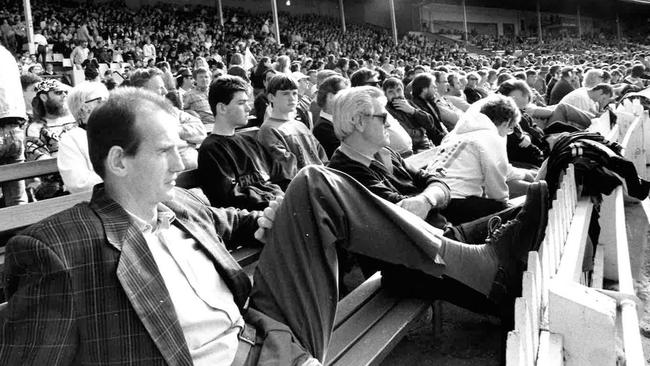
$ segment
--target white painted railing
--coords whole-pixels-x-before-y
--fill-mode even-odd
[[[506,359],[507,365],[538,365],[543,366],[568,365],[613,365],[622,360],[626,365],[643,366],[645,362],[640,337],[625,219],[624,195],[622,187],[618,187],[612,195],[605,197],[601,209],[601,245],[597,246],[593,276],[589,277],[582,272],[582,268],[593,204],[589,197],[578,197],[574,170],[571,164],[561,179],[557,193],[549,211],[545,238],[538,251],[529,253],[528,266],[522,277],[522,296],[515,301],[515,329],[508,333]],[[646,174],[645,126],[649,121],[647,113],[623,121],[608,132],[606,119],[597,129],[611,141],[620,141],[626,158],[634,162],[640,175]],[[602,287],[603,277],[616,279],[619,283],[619,292],[609,292],[596,289]]]

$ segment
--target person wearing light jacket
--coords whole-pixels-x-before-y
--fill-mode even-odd
[[[511,98],[500,95],[493,95],[474,104],[458,122],[454,129],[448,134],[437,149],[436,156],[427,169],[436,175],[451,188],[451,201],[443,214],[452,224],[467,222],[506,209],[509,196],[509,184],[525,186],[534,180],[534,171],[513,167],[509,162],[506,150],[506,137],[519,122],[521,115],[515,103]]]

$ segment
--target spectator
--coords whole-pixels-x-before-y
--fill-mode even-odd
[[[24,133],[22,127],[27,117],[24,98],[21,93],[21,83],[24,79],[20,77],[15,59],[6,48],[0,45],[0,88],[0,165],[19,163],[24,162]],[[3,182],[0,186],[3,196],[4,206],[12,206],[27,203],[24,179],[19,181]],[[27,83],[27,88],[34,84]],[[32,80],[37,80],[36,75]]]
[[[428,113],[420,109],[407,100],[404,95],[404,88],[402,82],[396,78],[388,78],[382,85],[385,96],[387,100],[386,109],[395,120],[403,126],[404,130],[410,135],[413,145],[413,153],[417,154],[422,151],[430,149],[433,145],[427,136],[427,132],[434,127],[434,117]]]
[[[72,51],[70,55],[70,59],[72,63],[73,67],[75,67],[78,71],[83,69],[82,63],[88,59],[89,53],[88,45],[88,41],[84,40],[78,40],[75,42],[76,46]]]
[[[586,113],[591,118],[595,118],[601,114],[601,110],[608,104],[611,102],[613,95],[613,90],[611,86],[607,84],[598,84],[590,88],[584,87],[573,90],[558,103],[570,105]]]
[[[574,77],[574,69],[570,67],[566,67],[561,70],[560,79],[556,82],[551,91],[549,99],[549,105],[558,104],[562,98],[568,94],[575,89],[572,85],[572,81]]]
[[[334,152],[339,147],[340,142],[334,132],[334,128],[332,122],[332,107],[334,98],[338,92],[349,87],[349,81],[345,78],[339,75],[332,75],[324,80],[320,85],[316,97],[316,101],[320,109],[319,118],[316,122],[313,130],[313,134],[325,150],[329,160]]]
[[[176,78],[176,87],[181,97],[181,101],[187,93],[191,90],[194,84],[194,79],[191,71],[187,68],[181,68],[178,72]]]
[[[68,108],[78,125],[67,132],[61,137],[57,159],[57,166],[63,180],[66,190],[72,193],[90,191],[95,184],[103,181],[95,172],[89,157],[86,130],[87,121],[93,111],[108,99],[109,93],[104,84],[97,82],[84,82],[72,88],[66,100]]]
[[[22,88],[23,93],[22,93],[26,110],[28,120],[33,120],[33,112],[32,103],[36,94],[36,85],[42,81],[42,79],[40,76],[30,73],[26,73],[19,76]]]
[[[401,124],[396,121],[394,123],[390,123],[388,129],[390,136],[390,147],[403,157],[407,157],[413,154],[413,146],[412,141],[407,131],[403,128]],[[379,88],[380,84],[378,78],[378,73],[366,68],[361,68],[353,73],[350,79],[351,85],[352,87],[361,86],[371,86]],[[389,119],[393,120],[391,115]]]
[[[433,174],[438,174],[451,190],[451,200],[443,213],[449,222],[456,225],[498,212],[506,208],[509,195],[508,180],[533,182],[534,176],[531,171],[515,168],[509,163],[504,138],[512,131],[519,121],[520,113],[513,100],[503,96],[493,95],[472,106],[441,144],[438,154],[427,169]]]
[[[235,76],[223,76],[214,80],[210,87],[209,96],[210,106],[215,114],[215,123],[211,134],[204,140],[199,150],[198,166],[200,185],[213,207],[234,207],[252,210],[262,210],[268,206],[270,202],[283,195],[281,187],[277,183],[281,183],[285,188],[289,181],[273,182],[277,172],[273,172],[274,162],[268,153],[255,137],[236,133],[235,129],[245,127],[250,109],[248,101],[249,85],[242,79]]]
[[[467,84],[464,90],[465,95],[468,103],[471,104],[487,96],[482,90],[478,88],[478,84],[481,77],[475,72],[470,72],[467,76]]]
[[[267,89],[270,81],[277,73],[274,69],[267,69],[263,74],[263,78],[264,91],[260,93],[255,97],[254,104],[254,109],[255,121],[249,124],[249,126],[261,126],[265,119],[267,114],[267,109],[269,105]]]
[[[192,75],[195,81],[195,86],[184,95],[183,99],[183,103],[185,110],[190,110],[197,113],[204,124],[210,125],[214,123],[214,117],[210,111],[210,107],[208,101],[208,90],[211,79],[211,75],[208,69],[203,67],[200,67],[193,70]]]
[[[258,140],[269,152],[274,160],[280,163],[282,167],[281,179],[291,180],[300,169],[308,165],[322,165],[328,160],[324,149],[305,125],[291,117],[295,112],[298,98],[297,85],[290,76],[283,74],[278,74],[271,79],[268,85],[268,98],[273,110],[261,126],[258,135]]]
[[[427,135],[431,141],[435,146],[439,145],[443,138],[448,132],[447,128],[442,122],[438,106],[435,102],[436,89],[437,89],[434,78],[429,73],[420,73],[412,82],[413,104],[418,108],[426,113],[429,117],[429,123],[425,127]]]

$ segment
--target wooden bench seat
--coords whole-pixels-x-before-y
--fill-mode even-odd
[[[432,302],[419,299],[395,297],[381,287],[381,275],[377,273],[339,302],[334,327],[334,331],[324,365],[332,366],[347,365],[353,366],[378,365],[399,342],[406,334],[411,323],[426,311]]]

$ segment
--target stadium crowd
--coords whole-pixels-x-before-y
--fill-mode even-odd
[[[8,320],[0,320],[0,364],[40,364],[56,359],[62,363],[177,363],[250,365],[274,360],[276,364],[315,365],[323,363],[338,299],[352,289],[345,279],[351,267],[359,266],[366,277],[381,269],[384,285],[403,295],[447,300],[474,311],[502,315],[504,328],[512,327],[511,310],[521,282],[521,263],[543,240],[549,199],[557,166],[543,164],[558,153],[556,147],[569,134],[584,131],[623,95],[646,88],[650,61],[638,43],[617,51],[579,39],[547,44],[548,54],[529,47],[520,55],[474,55],[460,45],[407,35],[395,46],[387,30],[369,25],[350,25],[343,34],[337,20],[308,15],[280,15],[281,43],[276,43],[269,14],[226,8],[224,26],[210,8],[164,5],[128,10],[118,2],[75,8],[34,3],[36,55],[23,52],[25,33],[18,3],[5,0],[1,19],[0,76],[0,164],[55,158],[60,172],[28,182],[3,182],[2,191],[6,207],[93,189],[92,203],[78,205],[15,237],[7,247]],[[252,285],[225,249],[244,241],[266,242]],[[86,80],[70,87],[48,59],[48,45],[83,72]],[[176,176],[186,169],[196,169],[201,190],[189,192],[173,186]],[[434,152],[425,169],[415,168],[404,160],[411,155]],[[99,75],[100,64],[123,63],[122,73]],[[242,333],[252,329],[253,346],[242,346]],[[512,207],[507,200],[524,195],[525,203]],[[166,342],[162,348],[152,329]],[[105,252],[107,243],[118,252]],[[96,298],[112,298],[106,305]]]

